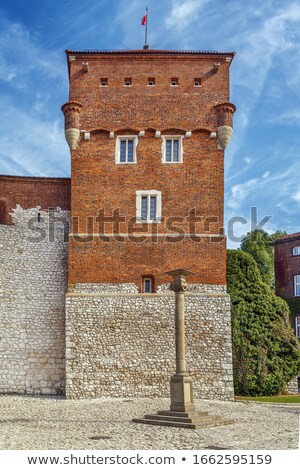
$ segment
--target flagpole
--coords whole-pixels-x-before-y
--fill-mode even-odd
[[[149,48],[149,45],[147,44],[148,36],[148,7],[146,7],[146,16],[145,33],[145,43],[144,48],[145,50]]]

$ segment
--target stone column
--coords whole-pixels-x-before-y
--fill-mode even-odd
[[[176,356],[176,371],[175,375],[171,377],[170,383],[171,397],[171,403],[170,410],[160,411],[155,415],[147,415],[143,418],[134,418],[132,422],[163,426],[179,427],[193,429],[205,428],[212,426],[231,424],[233,421],[229,419],[224,419],[217,416],[209,416],[207,412],[200,412],[195,409],[193,398],[193,387],[192,378],[186,373],[185,354],[185,330],[184,315],[185,291],[187,287],[186,277],[194,273],[183,269],[168,272],[165,274],[173,276],[173,281],[170,286],[175,293],[176,304],[175,315]]]
[[[193,389],[192,378],[186,373],[185,344],[185,295],[184,293],[187,287],[186,277],[194,273],[183,269],[180,269],[166,273],[167,274],[173,276],[173,281],[169,287],[175,292],[176,307],[175,308],[175,331],[176,353],[176,371],[175,375],[171,377],[170,385],[171,393],[171,405],[170,410],[173,411],[187,412],[195,410],[193,399]]]

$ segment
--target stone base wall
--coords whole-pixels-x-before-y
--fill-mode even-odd
[[[67,284],[67,244],[64,240],[65,225],[54,218],[58,217],[64,221],[68,221],[68,211],[60,211],[52,215],[52,220],[49,224],[49,213],[38,208],[25,210],[18,206],[13,212],[13,226],[0,225],[0,323],[1,327],[0,338],[0,393],[41,394],[64,393],[65,371],[65,347],[64,318],[65,295]]]
[[[299,377],[295,377],[295,378],[291,380],[291,381],[287,383],[286,387],[286,391],[288,394],[292,394],[295,395],[299,394],[300,390],[299,389]]]
[[[131,283],[120,286],[87,284],[73,286],[66,299],[66,398],[91,398],[103,396],[120,397],[169,397],[169,378],[175,373],[175,294],[164,287],[156,294],[139,294]],[[208,286],[193,286],[192,292],[186,292],[186,345],[187,369],[194,379],[194,392],[196,398],[232,400],[233,395],[230,304],[230,298],[224,291],[224,286],[212,286],[211,292]]]

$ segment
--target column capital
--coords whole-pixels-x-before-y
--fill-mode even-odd
[[[179,269],[171,271],[164,273],[173,277],[173,281],[170,285],[171,290],[175,292],[185,292],[187,289],[187,285],[186,278],[194,273],[185,269]]]
[[[175,293],[178,292],[185,292],[187,289],[187,284],[186,279],[182,276],[177,276],[170,285],[170,289],[174,291]]]

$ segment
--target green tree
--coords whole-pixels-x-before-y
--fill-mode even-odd
[[[243,239],[241,245],[241,250],[246,252],[253,256],[257,264],[261,274],[263,281],[273,288],[274,288],[275,284],[274,261],[274,241],[278,238],[284,236],[287,232],[278,231],[272,234],[268,234],[268,233],[261,229],[257,229],[247,233],[247,234]]]
[[[285,301],[276,296],[272,290],[263,280],[257,265],[252,256],[240,250],[228,250],[227,257],[227,277],[228,291],[231,297],[232,316],[234,384],[236,394],[252,396],[267,395],[274,395],[284,392],[286,383],[298,374],[300,370],[300,347],[289,321],[289,310]]]

